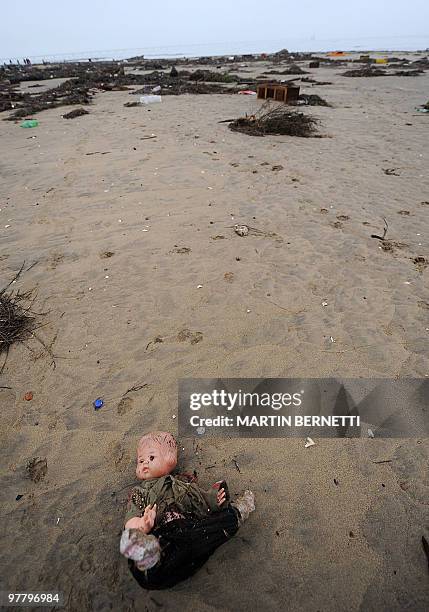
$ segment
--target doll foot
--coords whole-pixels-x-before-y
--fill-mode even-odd
[[[153,535],[147,535],[136,529],[125,529],[122,534],[120,542],[120,552],[126,557],[134,561],[137,568],[143,572],[155,566],[159,562],[161,551],[158,539]]]
[[[239,522],[243,523],[255,509],[255,497],[253,493],[249,490],[245,490],[244,493],[230,504],[238,511],[239,515]]]

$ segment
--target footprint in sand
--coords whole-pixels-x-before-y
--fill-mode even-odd
[[[126,414],[132,410],[133,408],[133,404],[134,402],[132,398],[128,397],[123,397],[118,404],[117,409],[117,413],[122,416],[122,415]]]

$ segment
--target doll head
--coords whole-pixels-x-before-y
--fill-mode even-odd
[[[149,433],[142,437],[139,441],[137,449],[137,460],[136,475],[138,479],[143,480],[161,477],[170,474],[177,464],[177,443],[171,433],[158,431]]]

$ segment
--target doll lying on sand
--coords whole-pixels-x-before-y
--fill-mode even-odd
[[[171,434],[164,432],[153,432],[144,436],[138,443],[136,477],[143,482],[131,491],[125,525],[120,544],[120,552],[128,558],[131,572],[142,587],[148,589],[158,589],[167,588],[188,577],[201,567],[214,551],[236,533],[240,525],[255,508],[253,492],[248,491],[231,503],[225,482],[216,483],[210,491],[204,491],[194,482],[187,482],[171,474],[177,463],[177,443]]]

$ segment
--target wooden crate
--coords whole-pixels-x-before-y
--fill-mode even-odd
[[[270,99],[288,104],[292,104],[297,102],[299,95],[300,87],[298,86],[284,85],[276,83],[265,83],[257,86],[257,98],[262,99]]]

